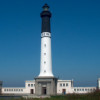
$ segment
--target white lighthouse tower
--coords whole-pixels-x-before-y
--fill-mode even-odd
[[[52,63],[51,48],[51,35],[50,24],[51,12],[49,11],[49,7],[46,3],[43,7],[43,10],[41,14],[42,22],[41,37],[41,52],[40,67],[40,72],[39,77],[48,76],[53,76],[52,71]]]
[[[52,63],[51,48],[51,33],[50,24],[51,12],[49,11],[49,7],[46,3],[43,7],[43,10],[40,15],[42,19],[42,23],[41,34],[41,52],[40,67],[40,72],[39,76],[35,78],[35,94],[38,95],[56,95],[57,93],[57,78],[55,78],[52,72]]]

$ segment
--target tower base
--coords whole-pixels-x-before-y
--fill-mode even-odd
[[[35,94],[38,95],[56,95],[57,93],[57,78],[53,77],[36,77],[35,80]]]

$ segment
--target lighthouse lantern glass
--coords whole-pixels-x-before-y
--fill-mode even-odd
[[[50,8],[46,7],[45,6],[44,11],[48,11],[48,9]]]

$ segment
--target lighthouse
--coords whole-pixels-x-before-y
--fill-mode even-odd
[[[41,35],[41,52],[40,67],[40,72],[39,77],[46,76],[52,76],[53,78],[52,67],[52,63],[51,48],[51,31],[50,24],[51,12],[49,11],[49,7],[46,3],[43,7],[43,10],[40,15],[42,20]]]
[[[46,3],[43,7],[43,11],[41,12],[40,16],[42,20],[41,31],[41,51],[40,66],[40,75],[39,73],[38,77],[35,78],[35,94],[38,95],[56,95],[57,93],[57,78],[55,77],[54,76],[52,72],[52,63],[51,48],[51,32],[50,23],[51,13],[49,9],[49,7]]]

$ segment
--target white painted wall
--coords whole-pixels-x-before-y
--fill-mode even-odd
[[[73,87],[73,93],[88,93],[92,92],[96,90],[96,87]]]
[[[66,91],[66,94],[71,93],[87,93],[92,92],[97,89],[95,88],[97,87],[73,87],[73,80],[58,80],[57,85],[57,94],[62,94],[63,89],[67,90]],[[5,94],[30,94],[31,93],[30,90],[33,89],[35,94],[35,80],[28,80],[30,81],[25,81],[25,87],[2,87],[2,93]],[[98,80],[99,84],[98,84],[100,88],[100,80],[99,78],[99,82]]]
[[[2,93],[5,94],[30,94],[31,93],[31,89],[33,89],[35,94],[35,82],[34,80],[29,80],[31,81],[26,81],[25,83],[25,87],[3,87],[2,89]]]
[[[51,50],[51,33],[47,32],[43,32],[42,34],[41,32],[41,54],[40,67],[40,72],[39,77],[44,76],[53,76],[52,69],[52,63]]]
[[[58,80],[57,85],[57,94],[62,94],[63,89],[66,89],[66,94],[69,93],[73,93],[72,87],[73,85],[72,84],[72,80]],[[62,84],[62,85],[61,86],[61,84]],[[65,84],[65,85],[64,86],[64,84]]]
[[[96,87],[73,87],[73,80],[58,80],[57,85],[57,94],[62,94],[63,89],[66,89],[66,94],[71,93],[87,93],[92,92],[96,90]],[[67,83],[68,85],[67,87],[66,85]],[[64,87],[63,84],[65,84],[65,85]],[[60,85],[61,83],[62,85],[62,86]]]
[[[26,81],[25,84],[25,93],[30,94],[31,93],[30,90],[33,89],[35,94],[35,80],[29,80],[31,81]]]
[[[2,89],[2,93],[5,94],[25,94],[25,87],[3,87]]]

